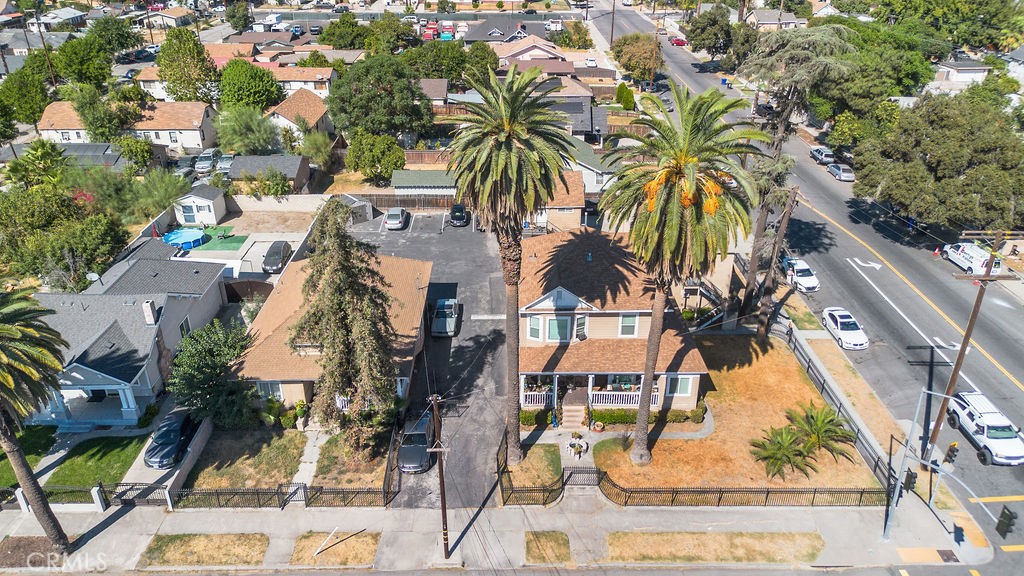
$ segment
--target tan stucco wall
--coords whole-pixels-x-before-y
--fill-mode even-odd
[[[560,211],[556,208],[549,208],[547,211],[548,224],[562,230],[573,230],[581,227],[582,209],[574,209],[564,212]]]
[[[281,383],[281,390],[284,404],[288,406],[294,406],[297,401],[302,400],[310,404],[312,398],[312,382],[293,382],[291,383]]]

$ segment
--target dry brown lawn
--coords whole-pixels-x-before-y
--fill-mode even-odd
[[[269,211],[248,211],[244,213],[232,212],[227,213],[220,226],[231,226],[233,235],[247,235],[255,233],[277,233],[284,232],[303,233],[307,231],[315,218],[316,212],[288,211],[275,212]]]
[[[63,564],[64,556],[52,555],[54,549],[48,538],[44,536],[9,536],[0,541],[0,568],[35,568],[34,571],[43,572],[45,568],[57,569]]]
[[[138,567],[157,566],[204,566],[261,565],[269,543],[269,536],[261,533],[248,533],[246,534],[193,534],[155,535],[140,559]]]
[[[313,483],[313,485],[345,488],[356,487],[378,487],[382,484],[385,474],[387,462],[386,454],[380,457],[369,460],[364,460],[345,443],[340,435],[335,435],[325,442],[321,448]]]
[[[561,471],[560,446],[556,444],[535,444],[522,446],[526,452],[524,460],[517,465],[509,467],[513,482],[517,486],[545,486],[557,479]]]
[[[750,453],[750,441],[762,437],[764,429],[787,425],[786,410],[812,401],[820,405],[823,401],[788,348],[780,342],[771,341],[766,348],[761,348],[751,337],[741,336],[698,337],[697,341],[708,368],[713,387],[704,398],[715,420],[715,430],[709,437],[698,440],[656,440],[652,445],[653,463],[645,467],[633,466],[628,457],[628,443],[616,438],[600,442],[593,448],[596,465],[622,486],[679,487],[848,487],[852,488],[877,487],[876,481],[855,450],[850,450],[855,461],[835,460],[826,454],[819,455],[816,463],[820,470],[808,478],[798,473],[787,473],[786,479],[768,479],[763,464],[756,461]]]
[[[201,454],[186,483],[186,487],[199,488],[251,488],[276,487],[280,484],[290,482],[298,470],[301,455],[306,443],[306,436],[296,430],[272,430],[265,427],[252,430],[226,431],[215,431]]]
[[[707,562],[804,564],[812,562],[817,558],[824,546],[823,538],[817,533],[747,533],[743,532],[723,533],[688,532],[639,533],[632,532],[610,532],[607,537],[609,561],[617,562],[684,563],[700,563]]]
[[[347,171],[339,173],[332,174],[333,180],[323,193],[325,194],[354,194],[372,192],[379,189],[374,188],[359,172]]]
[[[319,532],[308,532],[296,540],[290,562],[293,565],[332,566],[371,566],[374,561],[380,538],[380,532],[361,532],[356,533],[338,532],[328,537],[329,533]],[[314,557],[314,553],[322,546],[321,553]]]
[[[569,541],[567,534],[560,531],[527,531],[525,535],[526,551],[526,564],[565,564],[571,562],[571,555]]]

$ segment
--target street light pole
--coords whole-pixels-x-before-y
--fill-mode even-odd
[[[443,462],[444,458],[444,449],[441,443],[441,421],[438,406],[440,399],[440,395],[434,394],[428,398],[432,405],[434,420],[435,446],[427,450],[430,452],[436,452],[439,478],[440,503],[442,519],[442,533],[444,556],[446,560],[450,558],[445,487],[444,468]]]

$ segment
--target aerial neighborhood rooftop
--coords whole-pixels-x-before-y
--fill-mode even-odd
[[[0,0],[0,531],[0,567],[18,573],[49,568],[72,572],[277,572],[350,569],[409,572],[462,568],[490,572],[715,568],[760,574],[765,567],[808,571],[837,566],[904,574],[1011,574],[1019,564],[1024,360],[1018,349],[1024,324],[1024,221],[1017,197],[1024,188],[1024,6],[1019,2],[805,0],[740,2],[379,0],[61,2]]]

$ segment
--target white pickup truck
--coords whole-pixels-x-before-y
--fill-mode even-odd
[[[1014,425],[981,392],[965,392],[955,394],[949,403],[947,411],[947,421],[951,427],[960,428],[977,450],[978,460],[985,465],[998,464],[1014,466],[1024,464],[1024,439],[1019,428]]]

